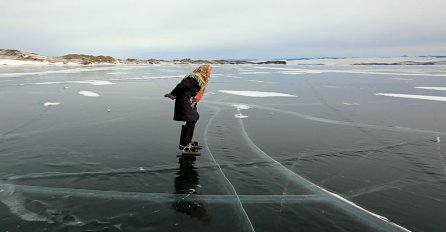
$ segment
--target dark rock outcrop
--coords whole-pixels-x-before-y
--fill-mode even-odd
[[[270,61],[256,62],[256,64],[286,64],[286,61],[282,60],[276,60],[274,61]]]

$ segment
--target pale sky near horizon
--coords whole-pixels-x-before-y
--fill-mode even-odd
[[[41,0],[37,1],[19,0],[0,0],[0,48],[17,49],[52,56],[59,56],[70,53],[77,53],[110,55],[120,58],[161,58],[165,59],[182,58],[224,59],[263,58],[331,57],[349,57],[419,55],[446,55],[446,0],[282,0],[158,0]]]

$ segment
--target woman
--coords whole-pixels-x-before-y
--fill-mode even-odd
[[[164,95],[175,100],[174,120],[187,122],[182,127],[180,137],[180,141],[179,146],[180,152],[189,151],[196,151],[199,147],[197,142],[192,142],[195,125],[199,117],[197,110],[197,104],[201,99],[208,84],[211,73],[211,65],[206,64],[199,67],[189,74],[185,76],[182,80],[170,93]]]

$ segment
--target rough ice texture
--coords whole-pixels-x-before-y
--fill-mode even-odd
[[[80,94],[84,96],[91,97],[98,97],[99,95],[99,94],[89,91],[79,91],[79,95]]]
[[[273,92],[269,92],[251,91],[242,91],[224,90],[219,90],[219,92],[229,94],[244,96],[251,97],[296,97],[298,96],[283,93]]]
[[[446,101],[446,97],[438,96],[417,95],[402,94],[384,93],[377,93],[374,95],[378,95],[392,97],[403,98],[418,99],[425,100],[442,101]]]
[[[446,91],[446,87],[416,87],[414,88],[422,89],[433,90]]]
[[[42,105],[46,107],[52,106],[55,106],[61,104],[60,102],[46,102]]]

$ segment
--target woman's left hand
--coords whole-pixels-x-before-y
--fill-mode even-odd
[[[163,96],[171,99],[174,100],[176,99],[176,97],[169,93],[168,93]]]

